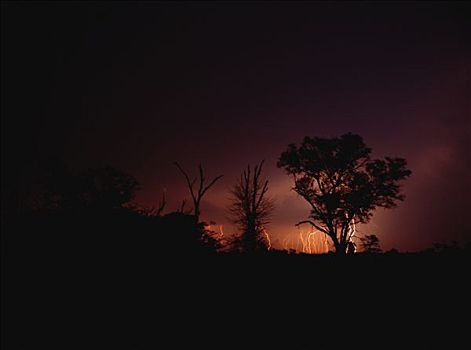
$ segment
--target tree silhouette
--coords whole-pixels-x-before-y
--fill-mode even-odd
[[[34,196],[37,197],[33,206],[36,209],[48,211],[62,209],[71,206],[71,204],[76,202],[77,182],[75,177],[65,163],[59,161],[49,160],[41,165],[36,181],[38,185],[38,187]]]
[[[129,208],[143,216],[148,217],[161,217],[164,215],[163,212],[165,208],[167,203],[166,196],[166,191],[165,188],[162,194],[162,198],[159,202],[158,206],[157,207],[153,206],[149,207],[134,205],[129,205],[128,208]]]
[[[167,203],[166,198],[166,191],[164,190],[162,194],[162,198],[159,202],[159,206],[156,209],[155,215],[157,216],[161,216],[163,214],[163,210],[165,209]]]
[[[117,169],[108,166],[108,167],[87,170],[78,177],[78,183],[79,189],[78,196],[79,202],[89,208],[102,209],[116,209],[122,207],[133,199],[139,186],[136,180],[131,176]]]
[[[402,201],[404,197],[400,190],[399,181],[408,177],[412,172],[406,168],[406,160],[401,158],[370,159],[371,149],[365,145],[362,138],[358,135],[348,133],[338,138],[331,138],[305,137],[300,146],[291,143],[281,155],[278,162],[278,167],[283,168],[294,180],[294,190],[311,205],[311,212],[309,220],[302,221],[297,224],[308,223],[331,238],[338,254],[345,254],[353,233],[352,226],[356,223],[367,223],[376,207],[391,208],[396,206],[398,201]]]
[[[215,253],[220,247],[220,243],[215,232],[208,230],[204,222],[198,222],[195,216],[179,212],[173,212],[158,218],[156,229],[156,236],[158,239],[158,245],[164,247],[166,251],[173,255],[177,254],[188,257],[195,254],[206,253]],[[167,253],[163,250],[162,254]]]
[[[376,235],[372,234],[370,235],[365,235],[364,237],[360,237],[360,244],[362,252],[373,254],[381,253],[382,250],[379,243],[379,239]]]
[[[184,214],[188,214],[191,213],[191,209],[187,211],[185,209],[187,201],[186,199],[183,199],[180,205],[180,207],[178,207],[177,212]]]
[[[174,162],[176,166],[184,176],[186,180],[193,203],[194,215],[199,221],[200,211],[200,204],[202,199],[205,194],[217,181],[223,177],[223,174],[216,177],[211,181],[210,181],[208,185],[205,184],[206,180],[204,176],[204,172],[203,168],[201,164],[199,164],[199,184],[197,189],[193,188],[197,180],[196,176],[191,182],[188,175],[178,163]],[[181,211],[183,212],[184,208],[185,202],[182,203]]]
[[[121,208],[132,200],[135,196],[135,192],[139,189],[139,185],[133,176],[129,175],[118,169],[109,166],[93,169],[89,169],[78,174],[73,174],[64,164],[54,164],[46,168],[39,178],[41,189],[41,198],[38,202],[37,207],[43,210],[91,210],[114,209]]]
[[[240,177],[235,185],[231,188],[232,202],[229,210],[233,221],[241,231],[242,235],[236,238],[234,243],[237,248],[243,251],[252,252],[259,250],[264,250],[268,248],[268,243],[264,226],[269,223],[269,218],[274,208],[273,201],[266,196],[268,189],[268,180],[263,181],[261,178],[262,166],[263,167],[263,161],[252,170],[249,165]]]

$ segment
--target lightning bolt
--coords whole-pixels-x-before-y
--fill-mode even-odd
[[[271,250],[272,246],[270,237],[267,231],[265,231],[267,230],[263,228],[262,231],[264,234],[268,244],[268,250]]]
[[[283,249],[287,251],[289,249],[288,247],[289,237],[285,237],[283,240]]]
[[[299,231],[298,238],[296,246],[296,251],[307,254],[320,254],[328,252],[329,248],[328,244],[327,237],[316,230],[313,230],[306,232],[301,229]]]
[[[356,245],[355,245],[353,240],[356,234],[356,225],[355,220],[353,215],[351,223],[349,225],[349,235],[348,242],[349,242],[353,243],[354,251],[355,253],[356,251]]]

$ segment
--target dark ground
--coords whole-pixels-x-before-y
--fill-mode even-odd
[[[115,229],[112,234],[95,226],[86,231],[87,221],[78,221],[65,232],[58,223],[53,227],[30,219],[10,227],[4,223],[3,260],[3,341],[5,349],[115,349],[227,349],[276,349],[398,348],[424,349],[444,344],[447,349],[460,348],[466,338],[470,299],[469,276],[470,254],[464,250],[436,253],[361,255],[345,257],[296,255],[274,252],[259,255],[191,253],[169,247],[166,240],[152,240],[144,234],[122,235]]]

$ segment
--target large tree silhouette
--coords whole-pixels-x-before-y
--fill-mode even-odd
[[[260,250],[266,250],[270,245],[263,227],[269,223],[269,218],[274,207],[272,200],[267,197],[268,187],[268,180],[261,180],[261,174],[264,161],[255,167],[252,172],[250,165],[242,174],[235,185],[231,188],[232,202],[229,210],[233,221],[241,231],[242,235],[236,238],[234,242],[236,249],[246,252],[252,252]]]
[[[359,135],[349,133],[337,138],[305,137],[300,146],[291,143],[281,155],[277,165],[294,178],[294,190],[310,204],[311,210],[310,218],[297,224],[308,223],[331,238],[338,254],[345,254],[353,232],[352,227],[355,223],[367,223],[376,207],[391,208],[396,206],[398,201],[402,201],[404,197],[400,190],[399,182],[410,176],[411,171],[406,168],[406,159],[398,158],[370,159],[371,148],[367,147]]]

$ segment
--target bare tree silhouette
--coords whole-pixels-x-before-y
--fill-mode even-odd
[[[161,217],[163,216],[163,212],[165,208],[167,203],[166,198],[166,193],[165,188],[162,194],[162,198],[159,202],[158,207],[153,206],[149,207],[144,207],[140,206],[130,205],[129,208],[134,210],[142,215],[149,217]]]
[[[186,180],[187,184],[193,203],[193,209],[194,215],[199,221],[200,211],[200,204],[202,199],[205,194],[217,181],[223,177],[223,175],[219,175],[212,180],[207,185],[205,184],[206,180],[204,176],[204,170],[201,164],[199,164],[199,184],[197,190],[194,186],[197,180],[196,176],[192,181],[188,175],[178,163],[179,162],[173,162],[176,166],[184,176]],[[180,209],[182,212],[186,203],[184,200]]]
[[[162,216],[163,212],[163,211],[165,208],[167,203],[166,200],[166,193],[165,188],[162,194],[162,198],[159,202],[159,206],[156,208],[155,212],[156,216]]]
[[[406,160],[401,158],[389,158],[372,160],[370,157],[371,149],[366,146],[360,136],[349,133],[337,138],[330,139],[314,137],[305,137],[299,148],[293,144],[289,145],[287,150],[280,155],[278,166],[294,177],[294,190],[310,204],[311,209],[310,219],[297,224],[308,223],[331,238],[338,254],[345,254],[354,231],[353,226],[357,223],[367,223],[376,207],[391,208],[396,206],[398,201],[402,201],[404,197],[400,190],[399,181],[408,177],[412,172],[406,168]]]
[[[187,204],[187,200],[185,199],[183,199],[180,205],[181,206],[177,208],[177,212],[184,214],[188,214],[191,213],[191,209],[187,210],[185,210],[186,204]]]
[[[264,231],[264,226],[268,224],[270,216],[274,208],[273,200],[267,197],[268,187],[268,180],[261,180],[261,174],[264,161],[263,161],[253,169],[253,174],[250,166],[245,170],[236,183],[231,189],[232,203],[229,209],[233,221],[241,231],[242,235],[236,238],[234,242],[235,248],[245,251],[251,252],[262,249],[263,250],[268,248],[268,241]]]

